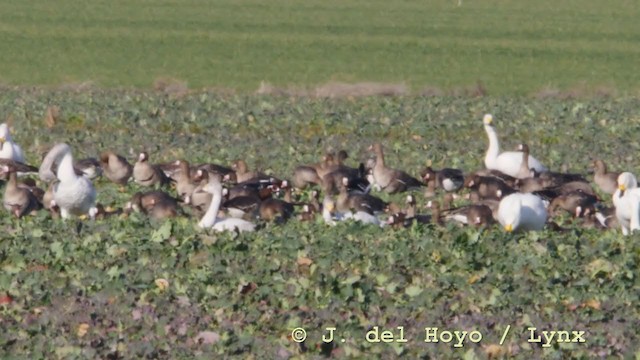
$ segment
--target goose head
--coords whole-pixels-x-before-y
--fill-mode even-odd
[[[483,118],[483,124],[486,126],[488,126],[492,124],[493,120],[493,116],[490,114],[485,114]]]
[[[337,155],[337,160],[339,164],[341,164],[349,157],[347,152],[344,150],[340,150]]]
[[[619,175],[617,180],[618,188],[620,192],[620,197],[622,197],[623,196],[625,191],[629,189],[633,189],[637,187],[637,182],[636,178],[632,173],[628,172],[624,172]]]
[[[416,203],[415,197],[413,195],[409,194],[406,198],[406,204],[411,205],[415,205]]]
[[[138,160],[140,162],[144,162],[148,161],[149,155],[148,157],[148,153],[143,151],[144,152],[139,153]]]

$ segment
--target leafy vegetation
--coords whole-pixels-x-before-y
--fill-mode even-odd
[[[640,38],[639,9],[633,1],[553,1],[519,2],[499,0],[469,1],[462,0],[389,2],[381,0],[344,2],[338,0],[301,2],[292,0],[260,1],[233,1],[169,0],[151,3],[144,1],[95,1],[85,4],[70,0],[51,2],[25,0],[0,3],[0,34],[0,81],[17,85],[37,85],[93,82],[102,86],[132,86],[149,88],[157,78],[171,77],[185,81],[190,88],[221,87],[254,92],[263,81],[279,86],[315,86],[330,81],[404,83],[418,93],[426,86],[444,89],[463,88],[481,82],[490,94],[528,94],[546,89],[600,88],[606,91],[636,92],[640,81],[637,65]]]
[[[418,226],[397,231],[344,223],[330,229],[320,221],[267,226],[254,234],[211,234],[197,230],[195,218],[182,218],[161,223],[138,216],[84,222],[53,220],[44,212],[18,221],[6,213],[0,219],[0,356],[34,358],[170,358],[223,356],[286,358],[294,356],[313,358],[331,354],[336,357],[479,358],[499,357],[546,358],[638,357],[640,319],[638,269],[640,245],[636,236],[623,239],[618,231],[585,230],[573,225],[567,233],[544,232],[508,235],[497,228],[480,231],[455,227]],[[227,164],[243,156],[251,167],[286,177],[297,164],[314,162],[328,149],[348,148],[353,162],[366,159],[368,144],[379,139],[386,146],[388,163],[415,174],[430,161],[435,167],[450,166],[471,170],[481,166],[487,142],[481,123],[482,113],[493,112],[504,149],[523,141],[551,168],[585,173],[591,156],[606,159],[614,169],[638,171],[640,102],[636,99],[571,101],[500,98],[367,98],[334,100],[305,98],[222,96],[204,92],[177,97],[159,93],[101,90],[79,92],[5,89],[0,97],[0,114],[12,122],[14,139],[22,145],[31,163],[39,164],[41,154],[55,142],[66,141],[74,148],[75,157],[93,156],[106,147],[133,158],[143,148],[158,162],[183,158]],[[542,330],[585,330],[586,343],[562,343],[546,348],[527,342],[529,325]],[[455,349],[451,344],[424,343],[426,327],[483,333],[482,342]],[[131,184],[125,194],[103,179],[96,182],[99,203],[121,206],[138,187]],[[368,343],[364,336],[374,325],[386,330],[402,326],[407,343]],[[299,345],[288,337],[296,326],[307,329],[308,339]],[[336,341],[329,346],[320,341],[326,327],[337,326]],[[43,122],[48,105],[61,108],[57,119]],[[503,346],[497,346],[507,325],[512,326]]]

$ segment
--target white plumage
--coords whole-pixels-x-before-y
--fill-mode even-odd
[[[498,136],[496,131],[492,124],[493,118],[491,114],[486,114],[483,119],[484,127],[489,139],[489,146],[485,158],[485,165],[487,169],[496,170],[513,177],[517,177],[520,170],[523,156],[522,152],[510,151],[500,153]],[[534,168],[539,173],[548,171],[548,169],[540,163],[537,159],[530,155],[529,156],[529,168]]]
[[[219,180],[214,176],[210,176],[208,184],[203,189],[203,190],[212,194],[212,200],[209,207],[203,217],[198,224],[199,227],[204,228],[211,228],[217,232],[232,231],[247,232],[251,232],[255,231],[255,224],[246,220],[235,218],[218,219],[217,216],[222,200],[222,186]]]
[[[621,227],[623,235],[628,235],[635,230],[640,229],[640,188],[637,187],[637,180],[635,176],[628,172],[624,172],[619,175],[617,180],[618,188],[613,195],[613,202],[616,209],[616,216]]]
[[[25,159],[21,147],[13,142],[10,134],[9,127],[3,122],[0,126],[0,158],[13,160],[14,161],[24,163]]]
[[[87,177],[77,175],[73,166],[73,159],[70,148],[67,144],[61,143],[53,147],[45,157],[39,170],[40,178],[44,181],[48,182],[57,180],[60,181],[53,186],[53,199],[60,210],[62,218],[66,219],[71,215],[79,216],[88,214],[95,205],[96,197],[96,191],[91,181]],[[52,172],[52,167],[55,162],[59,162],[56,175]]]
[[[525,231],[533,230],[535,231],[544,229],[547,218],[547,211],[543,202],[539,196],[529,193],[513,193],[503,198],[500,202],[498,210],[498,220],[507,232],[520,230]]]

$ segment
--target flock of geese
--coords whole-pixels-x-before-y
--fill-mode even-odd
[[[386,165],[382,144],[376,142],[368,149],[375,155],[356,168],[345,165],[349,155],[344,151],[328,153],[317,163],[297,166],[289,181],[251,170],[243,160],[237,160],[229,167],[211,163],[194,165],[183,159],[163,164],[151,164],[148,152],[141,152],[133,166],[124,157],[112,151],[103,151],[97,159],[91,158],[74,161],[71,148],[63,143],[55,145],[44,157],[39,168],[25,164],[23,150],[13,141],[7,124],[0,124],[0,176],[6,180],[2,205],[13,215],[20,218],[45,208],[55,217],[101,218],[137,211],[158,219],[193,214],[199,217],[198,227],[220,231],[256,231],[258,221],[314,220],[318,216],[330,225],[347,220],[383,227],[410,227],[417,223],[442,225],[446,222],[456,222],[462,226],[487,227],[499,223],[506,232],[542,230],[546,227],[560,231],[565,229],[554,220],[562,213],[580,226],[603,229],[620,227],[624,236],[640,228],[640,193],[635,176],[630,172],[610,173],[602,160],[593,161],[593,182],[605,196],[613,196],[610,204],[598,196],[591,184],[583,175],[549,171],[540,161],[531,155],[527,144],[520,144],[516,151],[500,152],[498,135],[494,126],[492,115],[486,114],[482,121],[490,143],[484,161],[486,168],[466,174],[461,170],[449,168],[437,170],[428,167],[421,172],[419,178]],[[131,180],[150,191],[135,193],[123,208],[104,207],[96,202],[96,189],[92,181],[102,175],[124,191]],[[372,192],[407,193],[405,204],[387,203]],[[425,206],[418,208],[416,194],[424,193]],[[29,174],[36,174],[47,190],[42,190]],[[438,193],[444,193],[440,201],[435,200]]]

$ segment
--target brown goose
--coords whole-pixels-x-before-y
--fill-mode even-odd
[[[485,177],[475,174],[474,174],[467,177],[464,184],[468,188],[477,191],[478,195],[483,199],[499,199],[516,191],[498,178],[492,177]]]
[[[594,170],[594,181],[602,191],[608,194],[613,194],[618,188],[617,180],[620,173],[618,172],[608,172],[606,164],[601,160],[595,160],[592,165]]]
[[[135,182],[143,186],[165,186],[170,184],[170,180],[160,168],[149,163],[149,157],[147,152],[141,152],[138,159],[133,168],[133,175]]]
[[[110,207],[106,207],[106,209],[101,203],[96,204],[96,205],[94,213],[92,215],[93,218],[99,220],[114,216],[116,216],[120,215],[124,213],[124,210],[122,208],[118,208],[114,209]]]
[[[236,183],[254,182],[262,180],[269,179],[273,178],[261,172],[255,171],[249,171],[246,162],[243,160],[237,160],[233,163],[231,168],[235,171],[236,179]]]
[[[464,184],[464,176],[462,171],[458,169],[446,168],[439,170],[433,170],[429,165],[421,174],[421,175],[425,183],[434,180],[436,185],[441,188],[448,192],[458,191]]]
[[[384,211],[388,204],[379,198],[371,195],[359,193],[348,193],[348,184],[349,180],[345,177],[340,187],[340,191],[336,203],[336,209],[340,212],[348,212],[353,210],[358,211],[362,211],[374,215],[375,213],[384,212]]]
[[[133,167],[125,158],[111,151],[105,151],[100,154],[99,161],[103,171],[103,174],[111,181],[122,186],[126,185],[133,172]]]
[[[94,179],[102,175],[103,171],[100,163],[97,159],[90,157],[91,158],[86,158],[74,161],[73,165],[76,171],[81,173],[86,177],[90,179]]]
[[[336,192],[339,188],[343,178],[348,178],[348,190],[357,191],[365,193],[369,191],[369,182],[366,178],[366,171],[365,166],[362,162],[358,168],[352,168],[341,164],[332,171],[326,174],[322,179],[323,189],[325,193],[332,194]]]
[[[292,183],[295,188],[300,189],[304,189],[311,185],[321,185],[322,181],[313,167],[304,165],[296,167],[292,179]]]
[[[258,211],[260,218],[267,221],[272,221],[276,220],[283,221],[287,221],[293,214],[295,210],[294,205],[291,201],[291,188],[285,185],[285,196],[283,200],[272,198],[266,199],[259,204]]]
[[[424,184],[404,171],[388,168],[385,164],[383,149],[381,143],[376,143],[368,149],[374,151],[376,158],[376,162],[373,168],[373,176],[376,183],[383,190],[388,193],[392,193],[403,192],[411,189],[423,187]]]
[[[556,210],[561,209],[566,211],[574,217],[580,217],[590,213],[595,213],[595,207],[598,201],[597,197],[593,195],[585,193],[581,190],[577,190],[558,196],[552,200],[547,209],[549,216],[552,216],[556,214]]]
[[[42,208],[42,204],[38,200],[34,194],[26,188],[19,186],[17,179],[17,172],[15,168],[6,165],[2,165],[2,172],[9,173],[9,179],[5,187],[3,202],[4,207],[15,216],[19,218],[38,210]]]
[[[155,191],[142,192],[138,192],[132,196],[131,200],[125,206],[125,212],[135,211],[139,211],[148,215],[154,218],[160,219],[170,217],[174,217],[180,214],[180,210],[177,199],[162,191],[154,190]]]
[[[457,221],[462,224],[469,225],[477,228],[485,226],[492,226],[495,222],[494,213],[494,209],[487,204],[479,203],[477,204],[472,204],[454,208],[450,208],[442,212],[446,214],[444,219]],[[495,202],[495,212],[497,210],[499,203],[496,199]]]
[[[195,190],[197,186],[192,181],[189,162],[185,160],[178,160],[174,163],[180,168],[175,174],[176,186],[176,190],[179,197],[183,199],[191,195]]]

